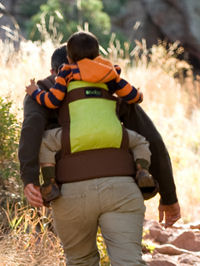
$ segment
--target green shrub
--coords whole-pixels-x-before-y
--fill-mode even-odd
[[[19,128],[20,130],[19,124],[17,120],[16,114],[12,113],[11,111],[13,103],[7,98],[9,97],[4,98],[0,97],[0,177],[1,181],[10,178],[8,177],[17,178],[19,177],[19,169],[18,165],[17,154],[19,135]]]

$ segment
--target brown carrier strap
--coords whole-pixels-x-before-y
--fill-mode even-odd
[[[72,154],[67,154],[59,160],[56,165],[57,181],[61,184],[70,182],[74,182],[96,178],[106,177],[113,176],[133,176],[135,172],[134,167],[132,155],[125,149],[109,148],[108,149],[90,150],[76,153]]]
[[[67,93],[67,97],[66,99],[67,103],[70,103],[76,100],[84,99],[89,98],[100,98],[112,100],[116,100],[116,97],[112,96],[112,94],[106,90],[99,87],[82,87],[84,88],[79,88],[72,90]]]

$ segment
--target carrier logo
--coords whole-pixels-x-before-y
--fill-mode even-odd
[[[101,97],[102,96],[102,92],[101,89],[95,89],[97,88],[93,89],[94,88],[88,89],[89,88],[85,89],[85,96],[90,97]]]

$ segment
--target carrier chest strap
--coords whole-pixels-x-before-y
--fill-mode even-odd
[[[67,103],[70,103],[77,100],[92,98],[99,98],[111,100],[115,100],[116,102],[116,97],[112,96],[112,94],[106,90],[98,87],[82,87],[84,88],[79,88],[72,90],[68,92],[67,91],[67,95],[66,99]]]

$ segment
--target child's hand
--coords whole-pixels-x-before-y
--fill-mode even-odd
[[[139,103],[143,102],[143,94],[140,90],[140,88],[136,89],[138,90],[140,94],[140,98],[137,103]]]
[[[30,82],[31,84],[28,86],[26,86],[26,90],[25,90],[27,93],[28,94],[31,96],[34,91],[38,89],[38,88],[35,82],[35,79],[31,79]]]

